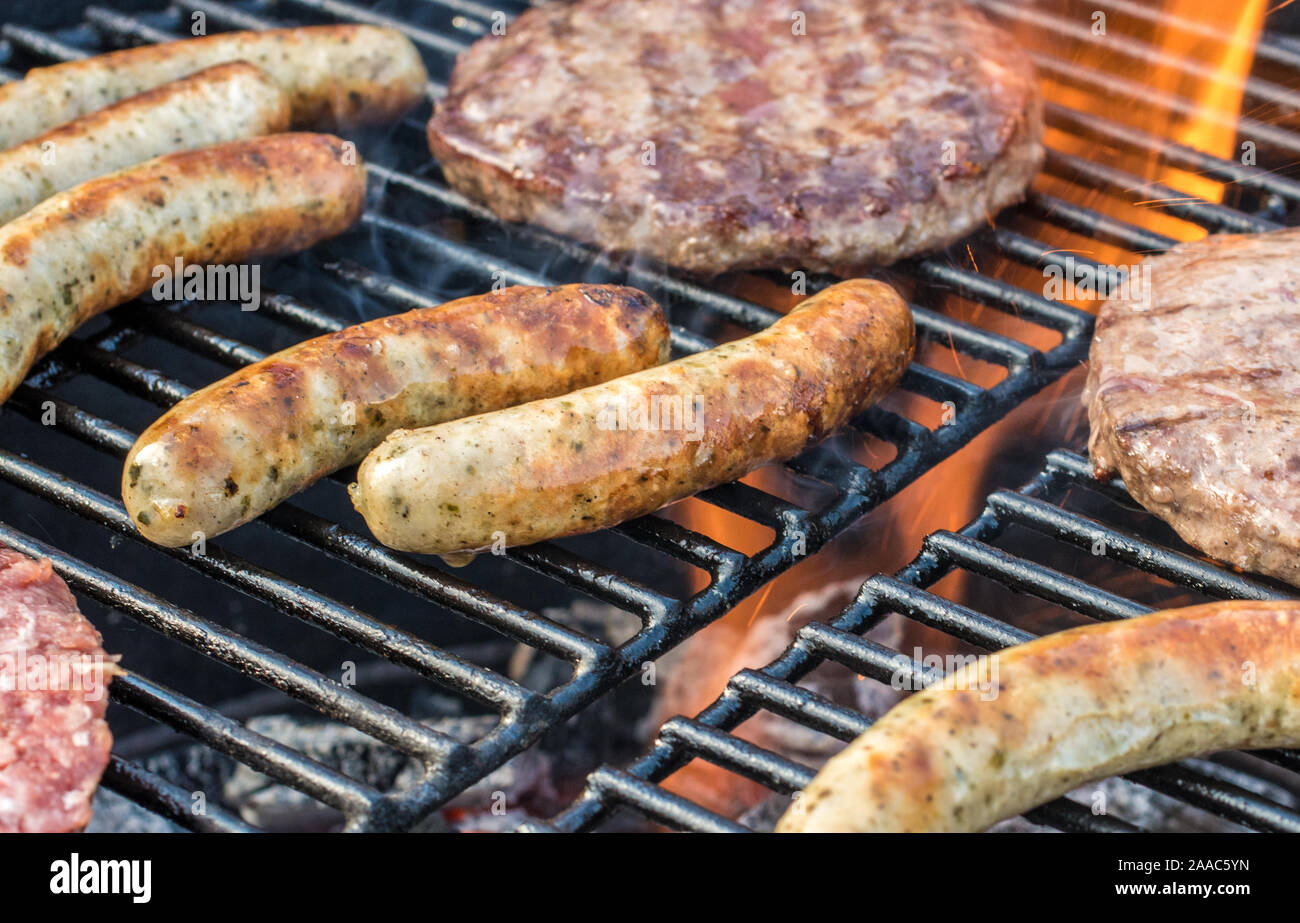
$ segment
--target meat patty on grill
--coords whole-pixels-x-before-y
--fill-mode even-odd
[[[1105,302],[1099,314],[1084,399],[1089,405],[1091,458],[1098,476],[1121,475],[1130,494],[1146,508],[1171,524],[1185,541],[1208,554],[1239,567],[1300,585],[1300,300],[1295,265],[1300,256],[1300,228],[1253,235],[1219,235],[1180,245],[1143,263],[1144,293]]]
[[[855,267],[883,264],[961,239],[1021,196],[1041,164],[1041,103],[1031,62],[1009,36],[959,0],[679,0],[581,0],[531,9],[507,26],[506,34],[485,36],[461,56],[428,128],[430,146],[451,185],[511,221],[529,221],[615,251],[634,251],[690,271],[709,274],[748,267],[848,272]]]
[[[46,560],[37,561],[0,546],[0,832],[66,832],[84,827],[91,817],[91,799],[108,759],[112,739],[103,717],[107,703],[107,678],[114,668],[94,627],[80,614],[71,593]]]

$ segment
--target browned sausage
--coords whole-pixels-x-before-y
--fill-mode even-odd
[[[0,149],[11,147],[90,112],[207,67],[238,60],[248,61],[266,71],[290,100],[293,125],[304,128],[336,129],[354,124],[393,122],[424,97],[427,73],[412,42],[397,30],[364,25],[332,25],[253,32],[231,32],[155,45],[147,45],[31,70],[23,79],[0,86]]]
[[[257,255],[295,251],[343,231],[359,217],[365,197],[365,168],[338,137],[315,134],[282,134],[167,155],[85,183],[53,197],[0,228],[0,402],[8,398],[38,357],[58,344],[88,319],[149,290],[159,266],[172,266],[177,257],[187,263],[235,263]]]
[[[361,464],[351,498],[378,539],[390,547],[411,551],[449,553],[484,550],[500,540],[509,546],[594,531],[650,512],[709,487],[740,477],[763,464],[790,458],[874,402],[898,382],[914,350],[914,328],[908,307],[890,287],[873,280],[852,280],[829,287],[759,334],[655,368],[569,394],[415,431],[393,433]]]
[[[252,519],[333,470],[358,461],[394,429],[436,423],[570,391],[660,363],[669,356],[668,326],[657,304],[641,292],[620,286],[572,285],[554,288],[516,287],[379,319],[308,341],[256,363],[186,398],[151,426],[127,455],[121,491],[127,510],[147,539],[170,547],[192,542],[196,532],[211,537]]]
[[[1300,746],[1300,602],[1234,601],[1170,610],[1128,620],[1084,626],[1013,647],[959,670],[897,705],[823,768],[777,825],[780,832],[974,832],[1053,799],[1086,782],[1211,751]]]
[[[210,68],[150,90],[89,114],[0,153],[0,224],[12,220],[52,195],[93,178],[168,153],[284,131],[288,127],[289,109],[286,97],[263,71],[245,62],[234,62]]]

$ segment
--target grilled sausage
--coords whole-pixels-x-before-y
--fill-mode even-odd
[[[1233,601],[1160,612],[1128,620],[1084,626],[1003,650],[984,663],[971,664],[898,704],[838,755],[831,759],[777,824],[782,832],[974,832],[1064,794],[1082,783],[1211,751],[1300,746],[1300,602]]]
[[[167,155],[80,185],[55,196],[0,228],[0,402],[7,399],[39,356],[56,346],[84,321],[149,289],[159,266],[171,267],[178,258],[187,263],[233,263],[261,254],[296,251],[342,231],[359,218],[365,196],[365,169],[342,141],[330,135],[282,134]]]
[[[237,60],[245,60],[265,70],[290,99],[293,125],[330,130],[356,124],[391,123],[424,98],[427,73],[413,44],[397,30],[363,25],[333,25],[252,32],[231,32],[156,45],[147,45],[32,70],[21,80],[0,86],[0,148],[8,148],[102,107],[208,67]]]
[[[106,107],[0,153],[0,225],[24,213],[49,196],[90,179],[167,153],[284,131],[289,125],[288,99],[262,70],[244,62],[234,62],[207,69]]]
[[[498,540],[514,545],[594,531],[647,513],[711,486],[730,481],[765,463],[790,458],[843,423],[896,385],[914,351],[914,330],[908,307],[890,287],[876,281],[855,280],[835,285],[808,299],[764,332],[693,356],[566,395],[388,437],[361,465],[351,498],[378,539],[394,549],[445,554],[483,550]]]
[[[148,428],[127,456],[122,485],[123,503],[145,537],[171,547],[193,541],[195,531],[210,537],[246,522],[335,469],[357,462],[395,428],[427,425],[562,393],[642,369],[668,359],[668,325],[656,303],[635,289],[598,285],[571,285],[557,288],[516,287],[375,320],[286,349],[188,397]]]

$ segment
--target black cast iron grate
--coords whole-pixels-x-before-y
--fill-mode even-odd
[[[1027,641],[1053,630],[1089,621],[1129,618],[1161,608],[1219,599],[1294,599],[1294,588],[1230,571],[1194,553],[1130,499],[1119,481],[1096,481],[1086,458],[1062,449],[1049,454],[1042,472],[1017,491],[999,490],[988,496],[983,512],[959,532],[939,531],[927,536],[917,557],[893,576],[880,575],[865,581],[853,603],[832,619],[806,624],[781,656],[759,669],[745,669],[730,678],[722,695],[693,718],[676,717],[664,723],[650,752],[623,770],[605,766],[591,774],[581,798],[549,824],[532,824],[532,830],[591,830],[623,809],[673,829],[722,832],[753,829],[657,785],[694,759],[701,759],[788,797],[812,781],[814,769],[730,732],[762,712],[843,741],[851,741],[873,723],[866,715],[799,684],[817,668],[833,662],[858,673],[861,682],[892,683],[900,667],[899,650],[863,636],[893,613],[989,652]],[[1222,762],[1188,761],[1130,773],[1124,779],[1247,829],[1300,833],[1300,751],[1272,750],[1233,754]],[[1084,798],[1065,797],[1026,814],[1031,823],[1079,832],[1132,832],[1141,829],[1120,811],[1098,811]],[[986,595],[1005,606],[1002,618],[956,603],[929,589],[957,571],[985,579],[1006,592]],[[910,684],[927,683],[941,675],[934,665],[904,653],[911,668]],[[774,800],[766,820],[771,822],[788,801]],[[1060,611],[1085,617],[1063,622]]]
[[[164,408],[185,395],[202,359],[231,369],[263,356],[228,312],[206,312],[211,329],[194,319],[203,305],[139,303],[118,309],[47,358],[1,412],[0,463],[4,511],[35,499],[107,534],[113,553],[95,564],[32,535],[7,513],[0,515],[0,542],[48,557],[79,596],[285,695],[421,761],[423,777],[400,791],[377,790],[253,730],[204,702],[202,681],[183,692],[149,678],[155,666],[121,648],[128,674],[113,683],[113,699],[343,813],[347,829],[404,829],[483,777],[791,566],[824,544],[1085,358],[1092,316],[980,272],[972,263],[933,257],[904,267],[892,277],[915,287],[914,308],[921,339],[1006,371],[988,387],[918,361],[903,381],[903,391],[952,408],[951,421],[932,429],[901,413],[875,407],[852,424],[854,435],[894,447],[893,460],[872,466],[842,447],[813,448],[788,466],[801,483],[817,487],[824,499],[805,506],[744,483],[704,493],[703,501],[772,530],[771,544],[749,555],[655,515],[610,531],[651,563],[638,569],[607,564],[597,545],[543,544],[511,551],[494,575],[526,575],[539,596],[558,586],[634,615],[641,627],[621,642],[591,636],[501,595],[426,560],[391,552],[339,520],[340,477],[322,486],[321,514],[304,502],[283,505],[254,528],[289,537],[307,572],[256,544],[248,555],[237,533],[197,553],[151,549],[138,540],[114,493],[118,462],[134,440],[132,429],[85,407],[105,389]],[[275,347],[355,321],[505,283],[624,279],[658,297],[672,313],[677,353],[706,349],[714,342],[702,330],[758,330],[780,315],[751,301],[644,265],[627,266],[542,230],[503,226],[443,184],[422,142],[425,112],[417,112],[388,138],[365,147],[376,195],[358,231],[272,270],[275,293],[264,293],[257,336]],[[209,30],[362,20],[401,28],[417,43],[431,71],[430,96],[441,96],[454,55],[487,31],[496,9],[468,0],[384,4],[382,13],[341,0],[182,4],[139,12],[89,5],[78,23],[51,31],[11,22],[0,29],[0,79],[16,79],[24,68],[187,34],[198,11]],[[205,615],[142,587],[169,559],[219,585],[344,641],[353,649],[387,660],[497,716],[495,727],[472,741],[453,738],[297,659],[298,626],[277,624],[274,642],[262,643],[227,613]],[[1236,208],[1179,196],[1166,211],[1212,230],[1268,230],[1300,201],[1300,184],[1269,170],[1243,166],[1095,116],[1052,105],[1048,120],[1065,131],[1232,184]],[[367,592],[313,589],[328,570],[401,591],[410,609],[473,631],[475,626],[571,665],[567,680],[542,692],[426,639],[422,628],[399,626],[366,611]],[[194,812],[193,794],[115,754],[104,785],[183,826],[198,830],[247,830],[250,825],[216,803]],[[1020,213],[1129,251],[1162,249],[1171,239],[1055,196],[1034,192]],[[1112,167],[1053,151],[1047,173],[1135,200],[1170,192]],[[1064,260],[1062,252],[1025,234],[998,226],[983,240],[1011,264],[1036,271]],[[954,295],[1048,335],[1050,347],[952,316],[940,304]],[[66,443],[54,461],[29,458],[16,418],[48,422]],[[685,567],[707,572],[709,585],[692,596],[674,592],[662,575]],[[359,316],[317,308],[321,300],[339,301]],[[1270,125],[1282,149],[1297,136]],[[71,477],[74,458],[94,473]],[[59,527],[33,515],[39,532]]]

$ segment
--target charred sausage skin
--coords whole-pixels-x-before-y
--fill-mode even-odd
[[[24,213],[49,196],[93,178],[168,153],[285,131],[290,123],[288,99],[264,71],[242,61],[212,67],[129,98],[85,116],[0,153],[0,225]]]
[[[296,251],[344,230],[360,216],[365,196],[365,167],[340,138],[319,134],[282,134],[167,155],[80,185],[51,198],[0,228],[0,402],[9,397],[37,358],[57,345],[88,319],[149,290],[157,266],[172,266],[177,257],[188,263],[234,263],[259,255]]]
[[[248,367],[186,398],[151,426],[131,450],[124,469],[121,495],[140,532],[156,543],[172,546],[193,542],[196,531],[210,537],[248,521],[337,468],[358,462],[393,429],[428,425],[567,392],[656,365],[668,359],[669,330],[658,304],[639,291],[619,286],[577,284],[553,288],[515,287],[378,319],[305,342]]]
[[[1127,620],[1083,626],[1001,651],[983,664],[971,664],[899,703],[825,766],[778,823],[777,832],[974,832],[1056,798],[1085,782],[1217,750],[1300,746],[1300,602],[1230,601],[1165,611]]]
[[[735,479],[768,462],[787,459],[835,429],[896,385],[913,354],[915,335],[909,308],[891,288],[876,281],[854,280],[827,287],[761,333],[674,362],[565,395],[415,431],[393,433],[363,461],[351,491],[353,502],[380,542],[401,550],[450,554],[483,550],[503,536],[506,544],[517,545],[598,530],[650,512],[706,488]],[[631,416],[659,406],[657,425],[635,426]],[[700,415],[686,426],[688,406]]]
[[[23,79],[0,86],[0,149],[11,147],[85,114],[208,67],[240,59],[264,69],[290,98],[293,126],[331,130],[357,124],[380,124],[394,121],[424,98],[427,72],[412,42],[397,30],[365,25],[331,25],[273,30],[233,32],[133,48],[31,70]]]

